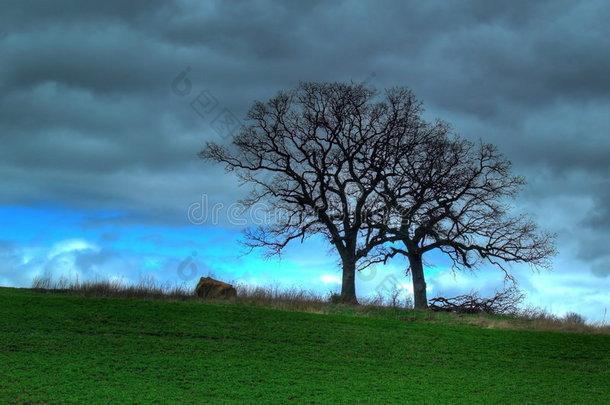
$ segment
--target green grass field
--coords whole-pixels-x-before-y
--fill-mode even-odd
[[[595,404],[610,403],[610,335],[487,329],[414,320],[402,321],[398,318],[293,312],[268,309],[236,303],[206,303],[193,300],[181,301],[89,298],[36,292],[23,289],[0,288],[0,403],[279,403],[393,403],[544,404]]]

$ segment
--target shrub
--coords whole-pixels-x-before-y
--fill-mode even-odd
[[[564,315],[563,320],[565,323],[573,325],[585,325],[586,321],[585,321],[584,317],[577,313],[573,312],[569,312]]]
[[[337,304],[341,302],[341,294],[334,292],[330,292],[329,297],[329,302],[333,304]]]

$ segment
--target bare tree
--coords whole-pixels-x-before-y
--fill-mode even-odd
[[[512,262],[527,262],[535,268],[551,266],[549,259],[555,252],[553,235],[538,231],[536,224],[525,216],[511,216],[511,206],[507,203],[516,196],[524,181],[522,177],[511,174],[510,162],[503,157],[493,145],[483,143],[475,144],[450,134],[449,126],[441,121],[419,128],[425,135],[425,142],[404,146],[399,144],[394,159],[386,158],[394,163],[385,167],[380,195],[386,202],[385,213],[378,212],[370,225],[383,230],[386,234],[397,236],[403,247],[393,245],[387,248],[385,260],[398,254],[408,257],[413,283],[415,308],[427,308],[426,287],[422,258],[425,253],[437,249],[450,257],[455,268],[475,268],[481,261],[487,261],[503,270],[506,278],[513,280],[505,264]]]
[[[313,234],[323,234],[336,250],[341,260],[343,273],[341,300],[348,303],[357,303],[355,288],[355,272],[372,261],[381,245],[388,240],[385,227],[367,226],[368,214],[383,211],[385,200],[378,191],[385,179],[385,169],[397,155],[392,150],[400,145],[406,152],[412,146],[422,123],[420,119],[421,107],[410,91],[400,88],[389,90],[381,97],[373,90],[359,84],[327,83],[301,83],[295,90],[280,93],[266,103],[256,102],[248,113],[249,124],[232,140],[232,148],[209,142],[199,156],[226,165],[227,170],[236,172],[243,182],[254,184],[251,196],[245,202],[251,205],[263,200],[274,214],[272,222],[247,231],[248,247],[266,247],[269,255],[279,254],[288,243],[294,240],[303,240]]]

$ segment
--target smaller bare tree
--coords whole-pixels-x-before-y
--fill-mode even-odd
[[[426,287],[423,264],[423,255],[436,249],[445,254],[452,260],[454,269],[466,268],[473,269],[484,260],[502,269],[507,279],[514,281],[505,263],[528,263],[535,268],[550,267],[550,257],[555,254],[554,235],[538,231],[535,223],[524,215],[512,216],[509,201],[514,198],[524,183],[524,179],[511,173],[511,163],[503,157],[493,145],[482,143],[476,144],[450,134],[449,126],[441,121],[420,128],[420,142],[406,146],[397,145],[394,159],[385,159],[394,163],[385,167],[383,187],[379,194],[386,202],[385,211],[379,211],[369,218],[369,225],[380,228],[388,235],[394,235],[403,246],[391,245],[386,253],[385,260],[397,255],[404,255],[408,260],[413,282],[415,308],[427,308]]]

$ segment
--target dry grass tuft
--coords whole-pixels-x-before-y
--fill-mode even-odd
[[[521,329],[530,329],[542,331],[561,331],[583,333],[610,334],[610,325],[607,325],[604,320],[596,323],[587,324],[582,316],[573,312],[568,313],[563,317],[559,317],[550,313],[543,309],[532,307],[527,307],[513,315],[513,325]]]
[[[74,282],[62,276],[57,282],[47,277],[36,277],[31,285],[33,289],[39,291],[45,291],[49,290],[81,296],[100,297],[127,298],[154,299],[173,299],[182,300],[195,298],[194,291],[184,285],[179,286],[163,285],[159,285],[151,278],[143,278],[137,285],[126,285],[120,280],[97,280],[80,282],[77,278]]]
[[[328,300],[324,297],[314,292],[301,289],[294,287],[286,289],[282,289],[278,286],[270,287],[254,286],[250,286],[243,284],[236,285],[237,295],[235,301],[246,304],[275,309],[317,313],[329,313],[325,310],[329,305]]]

